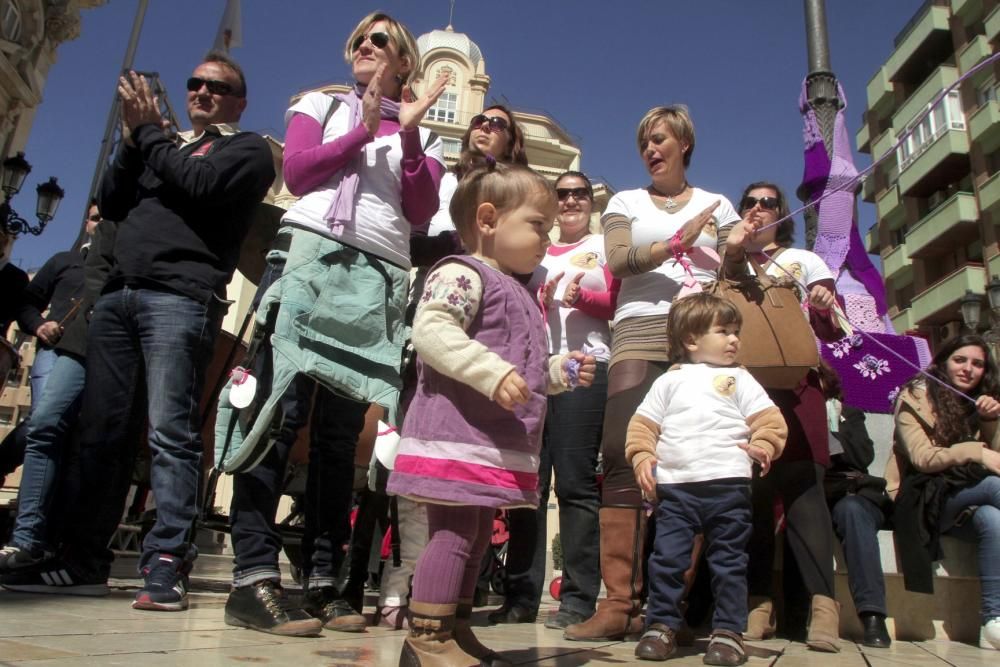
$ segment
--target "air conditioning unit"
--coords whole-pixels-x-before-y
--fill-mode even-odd
[[[963,330],[963,326],[962,322],[956,321],[951,321],[941,326],[938,331],[939,339],[942,342],[949,340],[961,334]]]

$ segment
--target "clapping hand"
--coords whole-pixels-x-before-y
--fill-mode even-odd
[[[743,248],[744,249],[755,239],[757,232],[763,224],[760,215],[761,208],[759,203],[753,206],[746,214],[743,219],[732,226],[726,241],[728,250],[733,251]]]
[[[164,122],[158,106],[158,99],[152,92],[146,78],[131,70],[127,79],[124,75],[119,78],[118,91],[122,104],[123,136],[127,142],[131,142],[131,135],[138,127],[148,124],[153,124],[159,127],[163,127]]]
[[[362,122],[368,132],[369,136],[373,138],[377,135],[381,120],[381,100],[382,96],[381,81],[387,66],[383,63],[377,67],[376,71],[369,82],[362,97]]]
[[[439,98],[449,83],[449,76],[445,73],[441,73],[428,91],[422,97],[416,98],[410,86],[406,86],[402,92],[399,114],[399,122],[402,130],[409,130],[415,128],[424,117],[427,111]]]
[[[539,291],[539,297],[542,307],[547,310],[552,304],[554,299],[554,295],[559,283],[566,273],[560,272],[552,278],[546,281]]]
[[[720,200],[717,200],[710,205],[693,218],[686,222],[681,230],[680,240],[685,248],[691,248],[697,240],[705,226],[713,219],[713,213],[720,204]]]
[[[576,275],[565,288],[561,303],[565,307],[573,307],[579,298],[582,289],[580,283],[585,275],[585,273],[581,272]]]

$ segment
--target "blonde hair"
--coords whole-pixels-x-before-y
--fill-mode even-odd
[[[731,324],[742,325],[742,316],[738,309],[730,302],[707,292],[700,292],[676,300],[671,306],[667,321],[667,327],[670,363],[679,363],[688,360],[688,352],[685,346],[689,338],[706,334],[716,325],[726,326]]]
[[[358,24],[349,36],[345,44],[344,53],[344,59],[350,65],[353,60],[353,44],[356,38],[365,34],[372,25],[380,21],[386,22],[386,31],[396,48],[399,57],[406,60],[410,66],[409,70],[403,78],[401,85],[407,85],[416,74],[419,64],[419,51],[416,40],[413,35],[404,25],[385,13],[377,10],[364,17]]]
[[[679,142],[687,143],[688,147],[683,156],[683,164],[685,168],[689,166],[695,145],[695,130],[688,108],[684,105],[656,106],[647,112],[640,122],[637,131],[637,143],[640,154],[644,152],[652,130],[661,120],[665,121],[670,132]]]
[[[478,238],[476,216],[479,206],[484,203],[491,203],[500,215],[517,208],[535,196],[556,210],[557,198],[552,184],[535,171],[525,166],[500,163],[488,158],[464,175],[451,200],[449,211],[452,220],[466,248],[475,248]]]

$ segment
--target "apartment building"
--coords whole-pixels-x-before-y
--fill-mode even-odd
[[[960,302],[968,292],[982,297],[984,313],[989,311],[985,295],[987,283],[1000,274],[1000,251],[997,228],[1000,223],[1000,112],[998,105],[999,64],[986,65],[937,102],[939,94],[995,52],[1000,32],[1000,0],[927,0],[895,36],[893,52],[868,83],[863,125],[856,135],[858,149],[875,159],[895,149],[863,185],[862,198],[876,205],[877,223],[866,235],[867,250],[881,254],[890,317],[897,331],[923,335],[933,347],[963,330]]]

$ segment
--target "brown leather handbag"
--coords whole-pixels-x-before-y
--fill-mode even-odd
[[[795,283],[791,278],[775,278],[767,275],[759,263],[751,257],[747,258],[754,273],[733,279],[725,274],[725,256],[723,252],[718,280],[706,286],[705,290],[734,304],[740,312],[743,320],[740,333],[740,350],[737,360],[767,389],[794,389],[804,379],[810,369],[819,365],[819,355],[813,331],[802,310]]]

